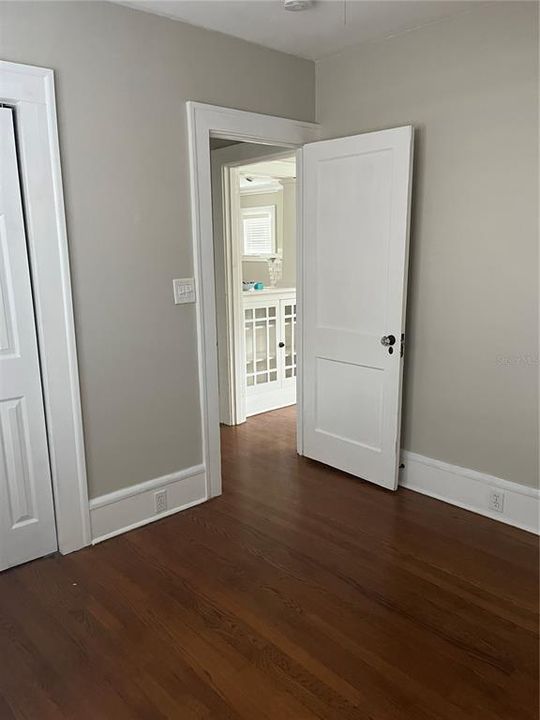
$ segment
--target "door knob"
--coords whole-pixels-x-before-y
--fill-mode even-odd
[[[279,342],[278,346],[281,348],[285,347],[285,343],[283,342]]]
[[[387,335],[382,337],[380,341],[383,346],[387,347],[392,346],[396,343],[396,339],[394,335],[390,334],[392,335]]]

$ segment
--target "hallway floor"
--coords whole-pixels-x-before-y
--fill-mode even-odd
[[[244,426],[222,430],[224,494],[215,500],[66,557],[53,556],[6,572],[0,576],[0,718],[103,720],[144,719],[347,720],[535,720],[538,716],[538,637],[537,632],[538,574],[537,539],[532,535],[404,489],[394,494],[296,456],[294,407],[251,418]]]

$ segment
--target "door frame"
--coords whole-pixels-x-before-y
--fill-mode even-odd
[[[196,307],[200,402],[203,452],[208,498],[221,495],[221,460],[220,456],[217,327],[216,323],[212,207],[210,145],[211,137],[282,147],[299,148],[320,138],[320,127],[316,124],[190,101],[186,103],[190,165],[191,204],[194,274],[197,291]],[[301,284],[297,289],[297,336],[301,339]],[[298,393],[299,453],[301,448],[302,397],[300,384]],[[297,244],[297,258],[301,258],[302,243],[301,228],[298,223]],[[301,217],[300,199],[297,206],[297,224]],[[297,173],[297,198],[301,196]],[[296,353],[301,363],[301,344]],[[301,266],[297,266],[297,274],[301,279]],[[301,160],[297,150],[297,164]]]
[[[84,444],[68,250],[57,124],[53,70],[0,60],[0,102],[14,108],[26,224],[26,229],[36,320],[55,511],[58,548],[63,555],[90,544],[91,537]]]
[[[240,227],[240,194],[235,192],[239,179],[239,168],[248,163],[277,160],[291,155],[291,150],[269,150],[265,152],[255,152],[251,144],[239,144],[211,151],[211,158],[219,162],[218,168],[212,161],[212,178],[213,188],[219,187],[216,180],[220,180],[222,228],[214,228],[214,248],[216,236],[223,244],[224,251],[225,315],[226,327],[224,337],[227,368],[222,367],[223,363],[218,354],[218,366],[221,371],[226,371],[226,384],[220,388],[220,421],[230,425],[237,425],[246,422],[245,366],[245,342],[243,312],[242,277],[242,255],[239,243],[235,241],[235,229]],[[222,407],[225,394],[226,408]]]

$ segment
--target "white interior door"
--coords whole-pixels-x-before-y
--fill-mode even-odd
[[[402,365],[401,342],[404,333],[413,134],[413,127],[408,126],[393,129],[307,144],[303,152],[303,278],[303,452],[307,456],[391,489],[397,488],[399,456]]]
[[[55,551],[57,546],[50,471],[35,322],[15,141],[13,111],[7,108],[0,108],[0,570]]]

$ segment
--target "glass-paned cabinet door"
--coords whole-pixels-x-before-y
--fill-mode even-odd
[[[246,383],[248,390],[258,388],[267,388],[273,383],[278,383],[278,312],[279,304],[266,303],[249,307],[244,307],[244,314],[246,359]]]
[[[296,301],[293,299],[281,300],[281,304],[283,327],[283,338],[284,346],[283,350],[284,356],[284,381],[296,379],[296,344],[295,340],[296,332]]]

